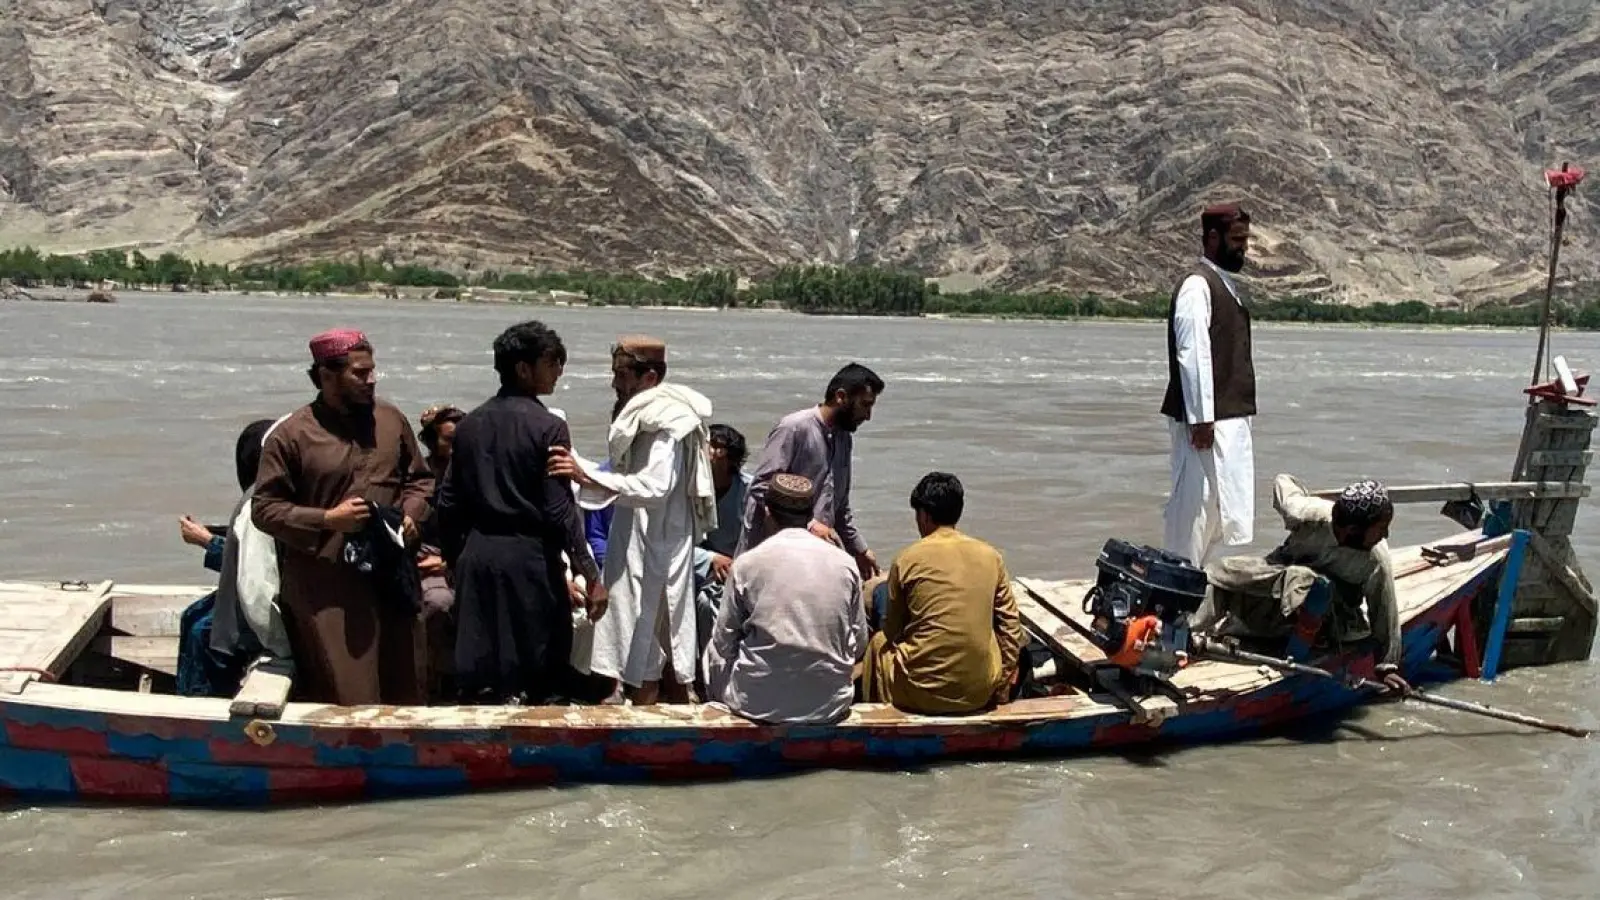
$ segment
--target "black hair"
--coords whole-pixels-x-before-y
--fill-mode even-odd
[[[709,427],[709,440],[711,445],[723,448],[732,467],[736,471],[744,465],[748,454],[746,439],[737,429],[725,424],[717,423]]]
[[[262,419],[249,423],[240,433],[236,441],[236,475],[241,491],[248,490],[255,482],[259,467],[264,439],[275,420],[271,419]]]
[[[438,410],[430,421],[422,427],[418,435],[420,442],[431,455],[437,452],[438,448],[437,443],[442,426],[453,423],[458,423],[465,418],[466,413],[460,409],[452,406],[447,406]]]
[[[557,333],[539,321],[530,320],[507,327],[493,342],[494,368],[499,376],[502,388],[516,385],[516,367],[518,363],[537,364],[541,359],[552,358],[561,365],[565,365],[567,358],[565,347]]]
[[[885,390],[885,384],[881,378],[869,368],[856,362],[852,362],[839,369],[829,382],[825,390],[824,403],[832,402],[837,392],[843,390],[847,397],[854,397],[869,391],[876,397]]]
[[[769,502],[765,504],[765,507],[777,525],[781,528],[805,527],[810,521],[813,515],[810,511],[798,510],[783,506],[779,506]]]
[[[964,490],[958,478],[952,474],[941,472],[929,472],[919,481],[911,493],[910,502],[912,510],[926,513],[935,526],[955,526],[959,521],[964,509]]]
[[[349,366],[349,354],[356,352],[373,352],[373,348],[369,341],[363,340],[351,346],[345,354],[323,360],[313,362],[306,372],[313,386],[320,390],[321,383],[318,371],[324,369],[330,372],[337,373],[344,371]]]

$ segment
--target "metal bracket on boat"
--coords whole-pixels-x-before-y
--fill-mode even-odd
[[[63,580],[58,583],[60,591],[85,591],[89,590],[90,586],[86,581],[81,580],[67,581]]]
[[[258,746],[267,746],[274,742],[276,737],[273,727],[268,723],[258,720],[253,720],[243,728],[245,736]]]
[[[1120,666],[1108,663],[1098,663],[1091,668],[1092,683],[1106,692],[1118,705],[1127,710],[1133,723],[1155,727],[1160,725],[1169,715],[1167,710],[1156,711],[1145,707],[1127,687],[1128,671]],[[1172,700],[1180,712],[1188,699],[1178,687],[1160,679],[1144,677],[1136,679],[1138,688],[1147,692],[1147,696],[1162,696]]]
[[[1458,544],[1443,544],[1423,546],[1419,552],[1424,560],[1435,566],[1443,566],[1472,560],[1476,555],[1478,548],[1478,544],[1473,542]]]
[[[1456,522],[1466,529],[1477,529],[1482,525],[1486,510],[1485,505],[1475,488],[1469,483],[1469,497],[1465,500],[1453,499],[1445,502],[1440,511],[1442,515]]]

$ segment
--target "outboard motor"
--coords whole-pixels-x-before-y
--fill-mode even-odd
[[[1092,619],[1093,638],[1112,664],[1132,676],[1138,687],[1169,693],[1168,679],[1180,669],[1189,644],[1189,618],[1204,602],[1208,581],[1205,572],[1184,558],[1155,548],[1110,538],[1096,559],[1097,582],[1084,597],[1084,610]]]

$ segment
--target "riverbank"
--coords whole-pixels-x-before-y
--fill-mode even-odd
[[[730,269],[708,269],[682,276],[648,277],[638,273],[484,271],[468,275],[359,257],[354,262],[326,261],[289,265],[218,266],[166,254],[152,260],[136,252],[98,251],[80,257],[43,255],[30,248],[0,251],[0,287],[9,281],[59,294],[63,288],[88,293],[92,285],[119,291],[151,289],[201,293],[226,293],[593,307],[780,310],[817,315],[961,318],[1004,321],[1164,321],[1169,300],[1163,293],[1120,297],[1054,292],[1011,293],[988,290],[946,293],[922,275],[869,266],[784,266],[753,279]],[[1355,306],[1300,296],[1258,296],[1250,304],[1255,321],[1319,325],[1467,328],[1526,328],[1539,326],[1543,307],[1538,303],[1486,304],[1471,308],[1432,306],[1417,300]],[[1550,311],[1553,327],[1600,331],[1600,300],[1560,299]]]
[[[820,317],[836,319],[883,319],[885,315],[853,312],[811,312],[789,309],[777,303],[721,307],[652,302],[594,301],[575,294],[563,296],[477,288],[444,297],[425,289],[399,289],[393,294],[370,291],[283,291],[266,289],[213,288],[176,291],[138,286],[119,290],[121,295],[190,296],[197,299],[230,297],[306,298],[379,303],[394,301],[447,305],[587,309],[623,308],[709,314],[727,312]],[[1347,321],[1278,317],[1257,308],[1254,318],[1257,325],[1339,330],[1513,332],[1536,327],[1536,323],[1404,321]],[[1117,315],[1017,314],[982,312],[926,312],[916,318],[932,321],[983,323],[1043,323],[1094,326],[1126,323],[1159,326],[1166,322],[1162,315]],[[93,299],[91,289],[50,289],[43,296],[3,298],[17,302],[74,302],[105,303],[117,300]],[[1552,331],[1564,333],[1600,330],[1594,325],[1552,324]]]

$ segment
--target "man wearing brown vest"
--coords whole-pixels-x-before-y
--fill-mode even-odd
[[[1242,546],[1251,543],[1254,512],[1254,480],[1251,424],[1256,408],[1250,316],[1231,277],[1242,268],[1248,248],[1250,219],[1238,204],[1210,206],[1201,215],[1203,256],[1177,285],[1169,309],[1167,342],[1169,379],[1161,411],[1168,419],[1171,447],[1171,495],[1164,512],[1164,548],[1201,566],[1214,548]]]

